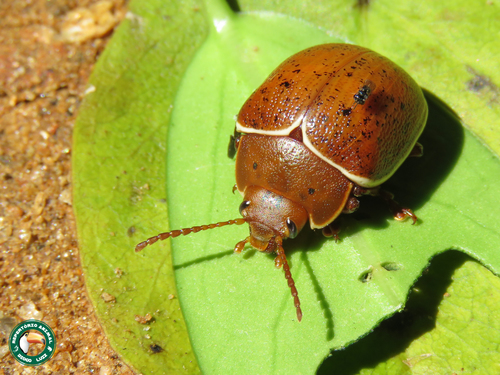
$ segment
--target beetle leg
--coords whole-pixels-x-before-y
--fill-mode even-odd
[[[250,236],[239,242],[235,245],[234,252],[239,253],[241,253],[246,243],[248,243],[250,240]]]
[[[326,237],[333,237],[336,243],[340,240],[339,234],[341,230],[341,218],[338,218],[332,222],[322,229],[322,234]],[[342,211],[343,214],[350,214],[354,212],[359,208],[360,204],[359,200],[355,196],[351,195],[347,201]]]
[[[408,157],[421,157],[423,154],[423,146],[418,141],[414,146]]]
[[[359,207],[360,203],[358,199],[356,197],[352,196],[351,196],[346,203],[341,213],[348,214],[355,212]]]
[[[339,234],[341,230],[341,218],[338,218],[332,222],[322,229],[322,234],[326,237],[333,237],[336,243],[340,240]],[[359,200],[353,194],[348,200],[345,205],[342,211],[343,214],[349,214],[355,212],[359,208],[360,204]]]
[[[413,222],[412,225],[416,223],[418,218],[411,209],[402,207],[394,200],[394,195],[390,192],[381,189],[379,192],[379,196],[388,204],[389,208],[393,214],[394,218],[397,220],[402,221],[409,217],[411,218]]]
[[[339,241],[339,234],[341,230],[341,224],[339,219],[338,219],[336,220],[335,220],[331,223],[326,226],[326,227],[322,228],[322,234],[326,237],[333,237],[336,243]]]
[[[360,197],[364,195],[377,196],[379,196],[380,192],[380,186],[379,186],[372,188],[364,188],[358,185],[355,185],[353,191],[353,195],[356,197]]]
[[[413,212],[410,208],[401,207],[394,199],[394,195],[390,192],[379,188],[380,186],[372,188],[364,188],[360,186],[356,185],[353,190],[353,195],[357,197],[364,195],[378,196],[384,200],[392,213],[394,218],[399,221],[402,221],[409,217],[414,222],[411,224],[415,224],[417,220],[417,216]]]
[[[241,133],[236,130],[236,128],[235,127],[234,134],[230,136],[230,138],[228,146],[228,150],[227,154],[230,159],[234,158],[238,149]]]

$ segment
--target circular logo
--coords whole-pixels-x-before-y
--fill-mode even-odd
[[[41,321],[33,319],[29,319],[17,325],[12,331],[9,337],[9,349],[11,353],[17,361],[24,365],[33,366],[41,365],[51,358],[55,351],[56,342],[54,334],[51,328],[45,323]]]

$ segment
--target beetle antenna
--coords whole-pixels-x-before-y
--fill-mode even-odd
[[[282,238],[276,235],[275,240],[277,245],[277,249],[276,251],[277,255],[276,264],[278,267],[282,265],[285,273],[285,277],[291,290],[291,293],[294,299],[294,304],[296,308],[297,318],[300,323],[302,316],[302,312],[300,306],[300,302],[297,289],[296,289],[294,280],[291,274],[289,266],[286,257],[284,249],[282,245]]]
[[[164,240],[171,237],[177,237],[181,235],[187,235],[191,233],[196,233],[200,231],[216,228],[228,225],[241,225],[247,222],[244,218],[239,218],[237,219],[205,225],[195,226],[190,228],[186,228],[175,230],[169,232],[161,233],[146,240],[136,245],[135,250],[137,253],[143,249],[147,246],[153,244],[159,240]]]

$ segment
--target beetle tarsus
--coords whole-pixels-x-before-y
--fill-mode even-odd
[[[392,213],[394,218],[399,221],[403,221],[407,218],[411,218],[413,222],[413,226],[417,221],[418,219],[411,209],[400,206],[394,199],[394,195],[390,192],[381,189],[378,194],[387,204]]]
[[[241,253],[246,243],[248,243],[250,241],[250,237],[248,237],[243,240],[237,243],[234,248],[234,252],[237,253]]]
[[[409,217],[410,218],[413,220],[412,225],[414,225],[417,221],[418,218],[417,217],[413,212],[412,210],[408,208],[404,208],[400,207],[400,211],[398,211],[394,214],[394,218],[397,220],[402,221]]]
[[[341,224],[339,219],[337,219],[322,229],[322,234],[326,237],[330,238],[330,237],[334,239],[336,243],[338,243],[340,239],[339,234],[341,230]]]
[[[363,195],[377,196],[381,198],[385,201],[393,215],[394,218],[399,221],[403,221],[407,218],[411,218],[414,225],[417,221],[417,217],[410,208],[406,208],[399,205],[394,199],[394,195],[390,192],[386,190],[380,189],[380,186],[372,188],[364,188],[358,185],[356,185],[353,190],[353,194],[355,197],[359,197]]]

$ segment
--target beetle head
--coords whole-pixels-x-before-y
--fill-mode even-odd
[[[286,198],[280,195],[256,186],[250,186],[246,188],[244,200],[240,206],[240,212],[243,217],[250,227],[250,237],[249,241],[251,245],[260,251],[267,252],[274,252],[277,250],[276,237],[280,237],[281,239],[294,238],[303,228],[309,217],[307,212],[301,205]]]
[[[241,252],[247,242],[254,247],[262,252],[276,252],[275,264],[278,269],[282,267],[293,297],[299,322],[302,316],[298,294],[286,257],[282,243],[283,239],[296,237],[309,218],[306,210],[299,204],[272,192],[256,186],[248,186],[245,191],[245,198],[240,207],[240,211],[243,217],[227,221],[181,229],[161,233],[136,245],[136,252],[141,251],[144,247],[165,239],[229,225],[241,225],[248,222],[250,229],[250,236],[236,244],[234,252]]]

